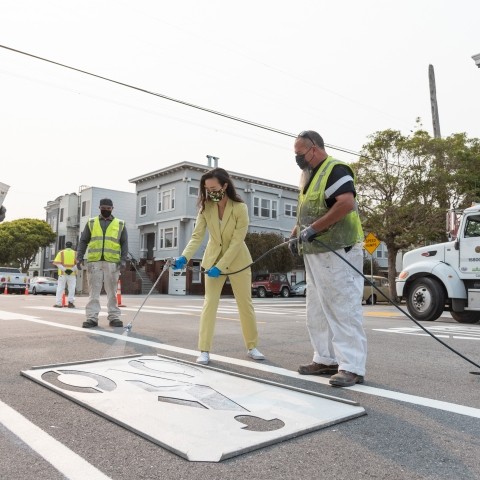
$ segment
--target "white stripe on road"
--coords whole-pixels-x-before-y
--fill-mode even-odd
[[[111,479],[78,455],[56,440],[6,404],[0,401],[0,423],[3,425],[49,463],[69,480],[107,480]]]
[[[357,385],[348,388],[358,392],[427,407],[472,417],[476,418],[480,418],[480,409],[418,396],[396,392],[364,385]],[[131,343],[138,344],[172,352],[198,357],[198,351],[174,346],[132,337],[126,334],[123,335],[95,329],[88,329],[87,331],[83,328],[56,323],[35,318],[20,314],[17,318],[54,327],[66,329],[118,339]],[[210,354],[211,360],[217,360],[226,363],[240,366],[254,370],[277,374],[292,378],[300,379],[309,382],[329,385],[329,379],[315,376],[304,376],[297,373],[297,372],[274,366],[214,354]],[[0,311],[0,320],[6,316],[8,320],[12,319],[12,313]]]

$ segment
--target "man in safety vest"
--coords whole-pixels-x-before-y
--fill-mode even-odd
[[[307,326],[314,352],[312,363],[300,366],[298,370],[300,374],[309,375],[333,374],[328,382],[333,386],[347,387],[364,381],[367,352],[367,343],[363,325],[362,299],[364,280],[351,266],[361,272],[363,268],[362,242],[364,237],[357,209],[353,170],[348,165],[333,158],[326,153],[323,139],[317,132],[309,130],[300,133],[296,139],[294,147],[297,164],[302,170],[297,211],[297,224],[292,233],[299,241],[290,243],[291,249],[299,248],[304,257],[308,289],[307,302]]]
[[[100,215],[89,219],[82,233],[77,251],[77,265],[80,270],[84,264],[84,257],[88,247],[86,268],[89,291],[89,300],[86,306],[86,321],[82,323],[82,328],[90,328],[98,326],[98,317],[100,310],[100,295],[103,285],[107,295],[108,324],[113,327],[123,327],[123,323],[120,319],[121,312],[117,304],[116,292],[120,273],[125,267],[128,253],[128,239],[124,221],[112,216],[113,204],[111,199],[106,198],[101,200],[99,205]]]
[[[56,302],[54,307],[58,308],[62,308],[62,297],[65,291],[66,286],[68,289],[68,308],[74,308],[77,268],[76,252],[72,248],[73,244],[69,240],[65,244],[66,248],[58,252],[53,262],[52,263],[58,267],[58,281],[56,295]]]

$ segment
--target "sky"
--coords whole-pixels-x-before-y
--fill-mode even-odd
[[[480,138],[480,72],[471,56],[480,53],[480,1],[408,0],[346,0],[339,2],[320,0],[245,0],[241,2],[213,0],[185,0],[178,2],[159,0],[0,0],[0,45],[58,62],[130,85],[295,135],[304,129],[318,130],[327,144],[358,153],[374,132],[393,128],[408,136],[420,116],[423,128],[433,135],[427,67],[434,65],[442,137],[465,131],[469,138]],[[296,185],[300,174],[293,155],[293,137],[251,126],[0,48],[0,182],[11,186],[3,205],[8,209],[6,221],[21,218],[44,218],[46,202],[86,185],[132,192],[136,189],[129,179],[184,161],[208,165],[206,155],[219,156],[219,165],[227,170]],[[328,147],[326,151],[349,164],[359,157]]]

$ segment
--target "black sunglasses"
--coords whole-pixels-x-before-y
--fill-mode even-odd
[[[297,138],[305,138],[309,140],[314,144],[312,145],[316,145],[316,143],[310,136],[307,131],[302,131],[298,136]]]

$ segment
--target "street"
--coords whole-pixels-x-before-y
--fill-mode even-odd
[[[76,298],[76,309],[53,309],[53,296],[0,295],[0,473],[2,480],[29,479],[174,479],[179,480],[272,479],[480,479],[480,376],[469,374],[480,370],[438,343],[392,306],[381,304],[363,307],[369,349],[365,384],[345,389],[331,388],[327,376],[300,376],[297,372],[298,365],[311,362],[312,352],[305,324],[305,297],[254,299],[260,339],[259,348],[267,359],[262,362],[249,359],[244,347],[234,298],[222,298],[218,314],[210,365],[225,370],[358,402],[366,411],[365,415],[216,463],[190,462],[21,375],[21,371],[37,366],[58,364],[136,354],[168,356],[195,362],[199,318],[203,297],[152,295],[137,316],[128,335],[120,328],[109,328],[104,308],[97,329],[81,329],[87,297]],[[469,325],[456,323],[447,312],[440,319],[422,324],[449,345],[474,362],[480,363],[480,324]],[[122,318],[125,325],[132,320],[145,297],[123,296]],[[106,306],[106,296],[101,296],[102,307]]]

